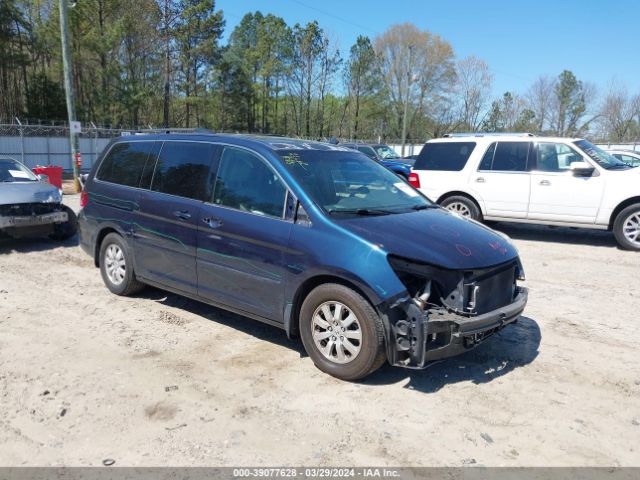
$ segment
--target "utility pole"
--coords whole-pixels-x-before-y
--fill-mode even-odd
[[[71,55],[69,40],[68,13],[68,9],[67,0],[59,0],[60,19],[61,39],[64,75],[64,80],[70,137],[70,142],[74,183],[74,189],[77,194],[81,189],[78,175],[81,162],[79,148],[79,140],[77,134],[72,126],[72,122],[76,121],[75,100],[72,76]]]
[[[401,154],[404,158],[405,153],[405,149],[407,129],[407,124],[408,108],[410,97],[412,82],[412,78],[413,74],[412,69],[412,56],[414,45],[409,45],[408,47],[409,53],[405,96],[403,116],[402,123],[402,133]]]

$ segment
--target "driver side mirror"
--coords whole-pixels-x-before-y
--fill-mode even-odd
[[[49,177],[45,174],[38,174],[36,175],[39,181],[44,182],[49,182]]]
[[[580,176],[587,177],[592,176],[593,172],[594,172],[595,168],[588,163],[584,161],[574,161],[576,162],[571,162],[570,166],[570,170],[571,170],[574,176]]]

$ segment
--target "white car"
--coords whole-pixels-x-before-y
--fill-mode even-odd
[[[448,209],[477,220],[518,222],[538,224],[612,230],[620,246],[626,249],[640,251],[640,168],[633,168],[587,141],[579,138],[536,137],[529,134],[464,134],[427,141],[416,161],[409,181],[429,197]]]
[[[640,153],[639,151],[620,149],[611,149],[606,151],[623,162],[628,164],[631,166],[636,167],[640,166]]]

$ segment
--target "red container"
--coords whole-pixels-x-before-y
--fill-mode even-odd
[[[48,176],[49,183],[62,189],[62,176],[63,168],[58,166],[38,166],[32,169],[35,174],[43,174]]]

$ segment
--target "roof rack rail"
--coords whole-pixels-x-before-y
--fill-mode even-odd
[[[471,136],[475,137],[496,136],[513,136],[532,137],[536,136],[534,134],[525,132],[470,132],[468,133],[450,133],[443,135],[443,138],[467,137]]]
[[[212,130],[204,128],[176,128],[168,127],[166,128],[154,128],[125,131],[121,132],[121,136],[135,135],[156,134],[188,134],[211,135],[216,133]]]

